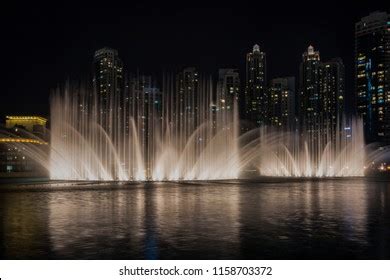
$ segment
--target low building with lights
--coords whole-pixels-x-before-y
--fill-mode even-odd
[[[47,128],[46,130],[47,119],[39,116],[6,116],[6,121],[5,125],[7,129],[23,129],[41,138],[46,139],[47,135]]]
[[[45,118],[37,116],[6,116],[5,128],[0,129],[0,177],[46,177],[48,174],[44,166],[47,165],[49,152],[49,147],[47,139],[47,134],[46,125],[47,121]]]

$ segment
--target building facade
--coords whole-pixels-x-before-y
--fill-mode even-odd
[[[6,128],[9,129],[14,129],[21,128],[45,140],[47,140],[48,134],[46,127],[47,121],[47,119],[39,116],[6,116]]]
[[[323,126],[334,136],[336,135],[337,129],[339,129],[343,121],[345,110],[345,70],[343,62],[340,58],[335,58],[327,62],[321,63],[320,74],[321,81],[320,84],[320,94],[322,99],[323,109],[322,115],[323,119]]]
[[[123,71],[123,65],[122,61],[118,55],[118,51],[107,47],[97,50],[94,55],[93,64],[93,87],[96,94],[97,102],[100,104],[101,112],[98,112],[98,121],[110,135],[112,127],[111,122],[114,109],[119,103],[124,86]]]
[[[318,126],[322,117],[322,106],[320,92],[320,66],[321,64],[319,51],[314,51],[314,47],[310,45],[307,50],[302,56],[302,61],[300,67],[300,78],[299,101],[299,120],[300,126],[305,128],[304,129],[308,132],[313,134],[316,133]]]
[[[363,119],[366,142],[372,142],[376,141],[390,143],[390,68],[390,18],[388,14],[384,12],[374,12],[363,18],[355,24],[355,88],[357,100],[357,113]]]
[[[171,111],[175,120],[179,127],[177,129],[183,133],[188,137],[200,123],[202,121],[199,117],[200,113],[198,109],[201,102],[205,102],[200,98],[199,89],[199,74],[195,67],[188,67],[177,73],[176,78],[175,96],[172,96],[173,99],[172,102],[173,107]]]
[[[268,123],[268,100],[266,83],[267,79],[266,74],[266,56],[265,52],[261,51],[259,45],[254,45],[252,52],[247,53],[246,60],[246,75],[245,98],[245,117],[249,120],[253,122],[258,127],[264,125]]]
[[[268,90],[269,100],[269,110],[270,124],[275,127],[286,129],[292,129],[295,125],[295,77],[283,77],[281,78],[276,78],[271,80],[269,84]]]
[[[320,57],[320,53],[311,46],[309,46],[307,51],[303,55],[303,60],[300,66],[300,78],[299,103],[299,123],[301,127],[315,138],[320,134],[324,137],[324,133],[331,133],[333,137],[337,133],[336,129],[341,122],[345,112],[345,75],[344,64],[340,58],[336,58],[332,59],[327,62],[321,62]]]
[[[49,176],[45,166],[48,162],[49,148],[47,140],[48,139],[48,135],[46,127],[47,120],[45,118],[38,116],[6,116],[6,127],[0,132],[0,177],[44,177]]]
[[[238,104],[240,95],[240,82],[239,71],[236,69],[219,69],[219,72],[217,86],[217,95],[216,102],[219,109],[220,110],[232,111],[234,108],[234,104]]]
[[[216,109],[216,113],[214,123],[222,126],[222,129],[226,129],[230,128],[232,123],[235,116],[238,112],[238,108],[240,92],[240,82],[239,71],[236,69],[219,69],[218,76],[216,95],[215,102]]]
[[[153,81],[152,76],[146,75],[137,75],[130,77],[126,92],[124,97],[125,101],[123,109],[127,111],[125,114],[126,135],[131,135],[136,128],[140,147],[140,148],[145,156],[144,160],[147,171],[148,173],[151,168],[152,157],[153,145],[156,137],[154,127],[153,127],[157,120],[161,120],[162,116],[162,94],[160,90],[156,85],[155,81]],[[133,121],[136,127],[132,127],[131,121]]]

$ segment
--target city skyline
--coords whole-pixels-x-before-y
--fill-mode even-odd
[[[113,16],[107,16],[107,21],[99,22],[98,18],[104,11],[92,9],[89,13],[82,9],[74,13],[79,31],[75,33],[72,24],[66,24],[60,21],[66,14],[66,10],[54,13],[59,17],[48,24],[54,15],[47,14],[32,27],[26,26],[28,16],[5,32],[5,38],[10,38],[9,44],[4,46],[6,69],[2,75],[8,81],[3,91],[4,102],[0,106],[1,115],[17,113],[40,113],[47,116],[50,91],[68,80],[88,79],[90,75],[90,60],[96,50],[108,46],[118,50],[129,73],[139,71],[147,75],[160,75],[164,69],[180,70],[186,67],[194,66],[201,72],[212,74],[217,77],[219,68],[239,69],[242,88],[245,80],[245,56],[257,42],[267,55],[267,83],[274,78],[292,76],[297,78],[301,53],[311,44],[321,52],[325,62],[333,57],[342,57],[346,68],[346,85],[347,101],[353,89],[353,54],[354,24],[362,17],[376,10],[386,10],[386,4],[379,2],[370,4],[359,4],[347,14],[345,6],[330,13],[329,8],[317,11],[317,15],[308,15],[299,9],[300,5],[293,6],[292,13],[287,15],[285,11],[272,12],[268,15],[263,11],[259,11],[256,17],[249,11],[248,17],[236,16],[233,10],[221,6],[221,11],[226,11],[225,16],[215,13],[219,8],[210,7],[200,22],[195,20],[199,10],[190,11],[179,7],[175,9],[180,12],[169,18],[164,15],[165,8],[156,6],[147,13],[145,7],[138,8],[142,11],[135,17],[118,13],[119,20],[108,21]],[[29,28],[34,28],[36,38],[30,48],[22,47],[25,40],[31,37]],[[13,102],[15,96],[19,96],[26,102],[17,104]],[[128,32],[137,36],[124,36],[127,29],[126,25],[135,27],[128,28]],[[182,26],[170,29],[176,22],[183,22]],[[17,41],[13,36],[16,31],[20,35]],[[37,14],[44,12],[38,8],[34,8]],[[77,36],[85,32],[89,32],[84,36]],[[57,28],[60,32],[51,32]],[[227,30],[220,29],[226,25]],[[182,31],[188,29],[188,34]],[[33,69],[29,66],[35,64]]]
[[[390,259],[390,16],[388,0],[361,3],[312,0],[308,2],[214,2],[150,3],[128,2],[128,8],[111,2],[76,5],[71,3],[40,6],[36,3],[6,9],[0,20],[3,28],[1,49],[0,156],[1,229],[0,258],[7,260],[170,260],[176,260],[174,272],[179,277],[230,277],[265,276],[263,268],[275,271],[268,275],[290,277],[290,270],[283,271],[273,262],[265,267],[255,265],[232,266],[222,260],[381,260]],[[176,273],[181,260],[221,260],[213,269],[210,261],[196,274]],[[54,274],[46,269],[43,276]]]

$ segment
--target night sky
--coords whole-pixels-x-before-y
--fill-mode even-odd
[[[339,56],[343,59],[346,66],[347,94],[352,95],[353,77],[354,23],[374,10],[389,11],[388,1],[347,1],[343,2],[316,1],[299,4],[292,0],[288,6],[281,1],[257,2],[231,1],[204,4],[196,1],[183,1],[181,6],[166,4],[137,4],[130,0],[127,6],[117,6],[108,1],[103,5],[96,4],[89,6],[56,4],[51,7],[34,5],[2,8],[1,25],[1,87],[0,116],[2,120],[5,114],[34,114],[47,116],[49,112],[49,96],[52,90],[67,80],[80,80],[90,74],[92,57],[95,50],[106,45],[118,49],[127,71],[134,71],[138,69],[141,73],[159,75],[165,70],[178,69],[185,66],[194,66],[207,73],[216,74],[218,68],[233,67],[241,69],[241,79],[244,80],[245,55],[256,42],[267,55],[268,79],[279,76],[297,76],[302,54],[310,43],[319,51],[323,61]]]

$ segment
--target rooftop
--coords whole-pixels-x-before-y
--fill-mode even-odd
[[[29,121],[34,121],[47,122],[47,119],[39,116],[6,116],[7,121],[8,120],[23,121],[31,120]]]

